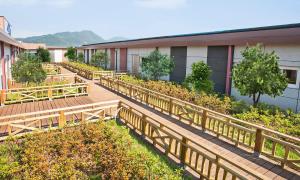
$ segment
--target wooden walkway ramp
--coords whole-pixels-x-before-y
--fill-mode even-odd
[[[88,97],[84,97],[68,98],[64,100],[55,100],[49,103],[55,103],[59,101],[63,101],[66,106],[73,106],[75,102],[81,103],[98,102],[112,100],[120,100],[135,109],[160,122],[160,124],[181,134],[190,139],[193,139],[194,141],[219,154],[242,166],[249,168],[249,170],[262,174],[266,177],[270,179],[300,179],[300,172],[294,170],[287,167],[281,168],[280,164],[273,161],[263,156],[258,157],[251,152],[243,148],[237,147],[223,139],[218,138],[211,134],[205,133],[198,128],[190,126],[170,116],[153,109],[141,103],[131,100],[126,97],[119,94],[114,93],[107,89],[98,85],[91,81],[86,79],[86,80],[90,85],[90,91]],[[14,111],[14,109],[24,109],[19,107],[31,107],[32,105],[23,104],[24,105],[11,105],[16,107],[7,106],[0,109],[0,115],[8,115],[10,111],[10,113],[21,113],[25,110],[19,111]],[[35,102],[36,110],[40,110],[41,106],[38,104],[48,104],[44,102]],[[67,70],[62,68],[62,72],[70,72]],[[51,108],[49,105],[47,107]],[[54,107],[51,105],[52,109]]]

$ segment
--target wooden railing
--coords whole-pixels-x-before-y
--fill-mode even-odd
[[[1,105],[11,104],[16,103],[20,103],[32,101],[46,100],[50,100],[60,98],[64,98],[68,97],[88,95],[88,84],[86,83],[74,83],[70,84],[57,85],[49,86],[41,86],[35,87],[21,88],[17,88],[5,90],[1,90],[1,95],[0,99]],[[78,80],[78,78],[74,80]]]
[[[61,72],[60,66],[59,66],[55,64],[50,64],[46,63],[48,64],[42,64],[42,67],[47,74],[47,75],[51,75],[60,74]]]
[[[70,65],[72,64],[65,63],[61,63],[62,66],[67,69],[73,72],[78,74],[78,75],[90,80],[99,80],[101,76],[117,77],[120,76],[128,74],[125,72],[105,71],[92,71],[77,67]]]
[[[176,98],[172,97],[138,86],[112,78],[104,76],[100,78],[100,84],[108,88],[140,102],[147,104],[149,106],[159,110],[164,113],[166,113],[191,126],[213,133],[218,137],[231,141],[235,146],[242,146],[252,150],[256,153],[261,154],[281,162],[282,168],[286,165],[299,171],[300,163],[300,139],[257,125],[208,109]]]
[[[165,126],[158,121],[150,117],[122,102],[121,101],[119,105],[120,111],[119,116],[120,120],[124,122],[127,126],[134,130],[139,134],[144,136],[146,140],[147,140],[155,146],[160,146],[164,151],[166,155],[171,155],[181,161],[181,163],[187,166],[200,175],[202,179],[268,179],[268,178],[255,171],[250,170],[249,168],[239,163],[239,164],[233,162],[228,158],[224,156],[220,155],[212,150],[183,135],[175,129]]]
[[[29,133],[35,133],[57,129],[72,126],[79,125],[82,123],[95,122],[101,120],[115,119],[117,117],[129,127],[144,137],[144,139],[153,144],[155,147],[160,146],[160,149],[163,149],[166,155],[171,155],[181,161],[181,163],[190,168],[201,176],[201,179],[269,179],[257,172],[253,171],[241,164],[237,164],[228,158],[217,153],[189,138],[169,127],[165,126],[158,121],[144,114],[124,103],[119,101],[110,101],[105,102],[76,106],[63,108],[29,113],[0,117],[0,140],[2,141],[11,136],[23,136]]]
[[[48,75],[47,76],[44,82],[49,82],[66,81],[70,81],[68,82],[73,83],[76,76],[76,73],[66,73],[62,74],[58,74]],[[8,79],[8,89],[15,88],[19,88],[28,86],[25,84],[27,83],[18,83],[14,80],[12,79]]]
[[[55,109],[37,112],[27,113],[8,116],[0,116],[0,139],[1,141],[5,139],[9,136],[21,136],[28,133],[38,132],[50,130],[67,126],[75,125],[84,122],[92,122],[97,121],[100,119],[110,119],[116,116],[116,112],[119,101],[106,101],[108,102],[103,102],[84,105]]]

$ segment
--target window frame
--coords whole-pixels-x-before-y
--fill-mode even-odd
[[[297,74],[296,77],[296,84],[292,84],[288,83],[288,88],[299,88],[300,73],[300,69],[296,67],[289,67],[281,66],[280,68],[282,71],[283,73],[283,70],[295,70]]]

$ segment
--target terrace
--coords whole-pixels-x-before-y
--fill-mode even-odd
[[[299,164],[299,159],[291,159],[290,153],[299,154],[299,139],[295,138],[221,114],[159,93],[118,80],[122,73],[86,71],[67,64],[62,64],[61,73],[65,74],[78,73],[81,82],[85,82],[87,89],[84,97],[77,94],[70,98],[64,93],[60,94],[59,99],[53,99],[52,93],[48,93],[49,87],[45,88],[47,92],[44,98],[33,98],[29,100],[37,102],[23,102],[24,98],[15,98],[14,104],[1,107],[0,112],[0,126],[3,140],[9,135],[21,136],[28,133],[44,131],[53,128],[61,128],[67,125],[76,125],[83,121],[96,121],[100,119],[113,119],[117,116],[123,124],[156,148],[160,152],[164,154],[177,163],[183,165],[187,171],[197,178],[201,177],[207,179],[300,179]],[[285,148],[285,157],[276,156],[275,150],[278,145]],[[270,152],[263,144],[267,141],[272,141],[272,148]],[[7,94],[1,92],[7,96],[1,102],[8,105]],[[35,90],[40,92],[45,90]]]

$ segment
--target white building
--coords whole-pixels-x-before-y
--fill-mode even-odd
[[[288,78],[290,83],[282,96],[274,98],[267,96],[262,96],[260,101],[272,104],[277,105],[283,108],[290,108],[296,111],[300,110],[299,92],[300,69],[300,24],[289,24],[285,25],[242,29],[179,35],[137,39],[124,41],[110,42],[86,45],[79,48],[84,51],[85,57],[85,61],[89,62],[91,55],[97,50],[102,50],[108,52],[110,59],[110,68],[116,70],[126,70],[132,73],[139,73],[142,57],[149,55],[150,52],[157,48],[163,53],[172,56],[175,62],[175,68],[172,74],[168,77],[164,77],[164,79],[178,82],[182,82],[187,75],[191,72],[191,66],[193,62],[202,61],[208,64],[212,70],[212,75],[211,79],[214,83],[214,91],[229,95],[251,102],[250,98],[240,95],[238,91],[232,86],[231,74],[233,65],[241,60],[241,50],[245,48],[247,44],[250,45],[255,45],[262,42],[266,51],[274,51],[280,58],[279,64],[281,68],[287,72]]]

